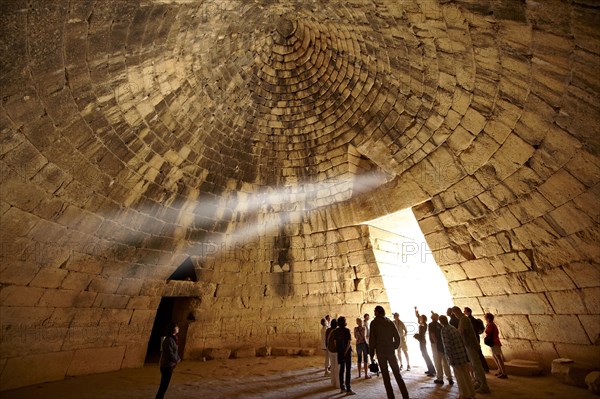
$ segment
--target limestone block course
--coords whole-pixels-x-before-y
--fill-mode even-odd
[[[72,351],[59,352],[40,354],[9,358],[3,370],[0,378],[2,390],[6,390],[37,383],[62,379],[66,374],[70,363],[74,355]],[[47,366],[52,363],[52,367]]]
[[[533,315],[529,317],[536,335],[539,340],[567,343],[584,344],[589,340],[579,321],[575,316]]]
[[[80,349],[74,351],[73,358],[68,368],[66,375],[70,376],[110,371],[120,369],[122,360],[125,352],[126,347],[109,347],[107,348],[98,348]]]
[[[543,295],[527,293],[522,294],[514,294],[509,297],[508,295],[492,296],[488,296],[479,298],[479,301],[482,307],[483,307],[493,314],[531,314],[546,315],[552,313],[550,305]]]

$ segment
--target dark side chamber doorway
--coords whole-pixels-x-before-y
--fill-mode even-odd
[[[166,329],[169,323],[173,321],[178,323],[180,330],[178,337],[178,345],[179,353],[182,359],[185,347],[187,330],[189,323],[194,321],[192,309],[193,302],[200,299],[192,297],[163,297],[158,307],[151,334],[148,343],[145,363],[156,363],[160,360],[161,342],[161,337],[166,336]]]

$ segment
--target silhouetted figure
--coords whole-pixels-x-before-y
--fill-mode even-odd
[[[464,314],[468,317],[472,324],[475,332],[477,336],[477,340],[479,345],[479,349],[478,351],[480,360],[483,368],[486,373],[490,371],[489,367],[482,352],[481,347],[480,335],[484,332],[485,328],[483,321],[472,316],[472,310],[468,307],[464,307]]]
[[[388,368],[388,363],[391,368],[402,395],[403,399],[409,399],[409,395],[405,384],[401,375],[395,353],[400,344],[401,339],[397,329],[392,321],[385,317],[385,310],[380,306],[375,306],[375,317],[370,327],[369,346],[369,351],[371,358],[376,354],[378,359],[388,399],[393,399],[395,397],[391,383]]]
[[[454,314],[459,320],[459,324],[458,331],[462,336],[473,370],[476,381],[475,387],[478,393],[488,393],[490,392],[483,367],[479,358],[478,350],[479,346],[476,335],[470,320],[462,311],[458,306],[454,306],[452,310]]]
[[[459,322],[458,318],[455,316],[452,309],[454,309],[451,307],[447,309],[447,313],[446,314],[449,320],[449,324],[456,328],[458,328]]]
[[[421,353],[427,367],[425,374],[431,377],[435,376],[436,371],[427,350],[427,316],[419,314],[416,306],[415,308],[415,314],[419,323],[419,332],[415,337],[419,342]]]
[[[163,399],[169,385],[174,369],[181,359],[178,353],[178,348],[177,335],[179,331],[179,326],[174,321],[167,326],[166,333],[161,345],[162,350],[159,364],[161,375],[161,380],[159,388],[155,398],[158,399]]]
[[[329,373],[329,354],[327,349],[326,334],[326,333],[328,326],[325,318],[321,319],[321,342],[322,348],[324,355],[324,376],[327,376]]]
[[[346,320],[344,316],[340,316],[337,320],[338,328],[331,333],[330,340],[334,341],[335,346],[337,350],[337,362],[339,366],[339,372],[340,388],[342,392],[352,396],[354,393],[351,388],[351,362],[352,356],[351,335],[350,331],[346,326]]]
[[[443,379],[445,374],[449,384],[451,385],[454,383],[449,365],[446,358],[441,335],[442,325],[438,322],[439,316],[437,313],[432,312],[431,317],[432,320],[428,327],[432,353],[436,371],[436,378],[433,383],[440,384],[444,384]]]
[[[331,340],[330,339],[333,333],[337,327],[337,319],[332,319],[330,326],[326,331],[326,339],[329,357],[329,362],[331,369],[331,384],[335,387],[340,388],[339,383],[339,366],[337,360],[337,351],[336,347],[330,345]]]

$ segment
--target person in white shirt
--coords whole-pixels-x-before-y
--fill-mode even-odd
[[[328,327],[327,323],[325,318],[321,319],[321,324],[322,326],[320,331],[321,335],[321,344],[325,359],[324,360],[324,376],[330,375],[329,374],[329,369],[330,363],[329,358],[329,353],[327,347],[326,336],[326,332]]]
[[[368,343],[369,338],[370,334],[369,335],[370,330],[369,325],[370,325],[369,321],[370,317],[368,313],[365,313],[363,317],[363,326],[365,330],[365,334],[366,342]],[[368,360],[365,354],[365,361],[369,361]]]

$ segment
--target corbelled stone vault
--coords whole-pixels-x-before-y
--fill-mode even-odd
[[[1,328],[0,389],[5,389],[77,375],[141,366],[152,356],[153,326],[173,317],[182,322],[186,358],[199,358],[209,348],[317,345],[319,320],[326,312],[354,317],[389,302],[375,256],[368,221],[411,207],[450,289],[454,304],[496,314],[507,356],[536,360],[546,365],[557,356],[599,363],[600,303],[599,197],[600,165],[600,7],[596,1],[418,0],[195,1],[191,0],[66,1],[6,0],[0,2],[0,172],[0,274]]]

